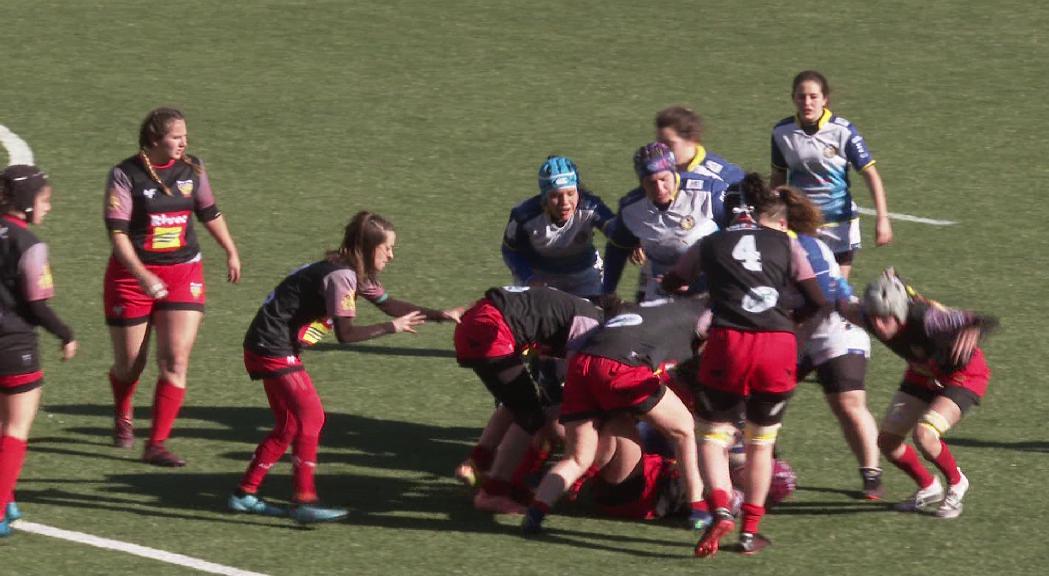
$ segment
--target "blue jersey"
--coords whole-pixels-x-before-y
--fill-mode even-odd
[[[857,171],[862,171],[875,163],[863,138],[849,121],[825,109],[814,134],[806,134],[796,116],[779,121],[772,131],[771,152],[772,166],[787,171],[787,183],[803,190],[822,212],[824,220],[828,223],[846,222],[853,218],[856,208],[852,200],[848,171],[849,164]]]
[[[693,173],[721,180],[731,187],[737,184],[744,178],[745,174],[742,168],[728,161],[721,156],[707,150],[702,145],[697,145],[695,155],[683,171],[678,172],[685,178],[687,173]],[[727,226],[727,222],[721,226]]]
[[[504,260],[518,281],[526,283],[536,274],[547,276],[572,275],[592,268],[599,262],[599,256],[593,242],[593,232],[595,228],[603,232],[614,216],[610,208],[597,196],[580,191],[578,204],[572,216],[562,226],[554,223],[545,209],[541,195],[534,196],[512,208],[505,231],[502,249]]]

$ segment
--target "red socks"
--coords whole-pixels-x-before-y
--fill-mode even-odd
[[[741,532],[754,534],[758,533],[758,528],[765,512],[765,507],[746,503],[744,503],[741,508],[743,518]]]
[[[921,463],[918,457],[916,450],[908,444],[903,444],[904,448],[904,453],[897,459],[893,459],[891,456],[885,455],[893,464],[908,475],[918,484],[919,488],[925,488],[933,484],[934,478],[925,468]]]
[[[293,451],[293,501],[300,503],[309,503],[317,500],[317,493],[315,483],[315,471],[317,464],[317,456],[319,441],[319,436],[306,436],[301,434],[294,440]]]
[[[939,470],[944,474],[949,485],[954,485],[961,481],[961,475],[954,458],[946,443],[941,438],[940,443],[941,450],[939,455],[932,461]]]
[[[110,372],[108,375],[114,400],[115,417],[131,420],[133,413],[133,397],[139,381],[123,382],[119,380]]]
[[[27,449],[27,441],[10,436],[0,436],[0,516],[4,513],[7,503],[11,497],[22,467]]]
[[[158,380],[153,402],[153,425],[149,441],[149,445],[161,445],[168,439],[175,420],[182,405],[185,394],[185,388],[179,388],[165,380]]]
[[[730,500],[729,493],[724,490],[717,489],[709,491],[706,500],[710,511],[715,511],[719,509],[729,510]]]

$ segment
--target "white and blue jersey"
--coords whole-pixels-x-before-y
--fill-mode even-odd
[[[576,210],[563,226],[553,222],[545,209],[542,195],[537,195],[512,208],[505,231],[502,248],[503,259],[512,272],[516,282],[523,285],[538,280],[547,285],[578,296],[593,296],[600,293],[602,277],[602,262],[593,242],[595,228],[607,234],[606,228],[614,218],[612,211],[599,197],[580,190]]]
[[[862,171],[875,163],[862,136],[849,121],[825,109],[817,124],[817,130],[812,134],[805,133],[797,117],[785,118],[773,128],[771,142],[771,166],[787,171],[787,183],[804,191],[822,212],[824,220],[829,224],[848,222],[854,218],[857,210],[851,195],[848,168],[850,164],[856,171]]]
[[[689,178],[691,173],[724,181],[730,187],[734,186],[744,179],[745,174],[741,167],[728,161],[721,156],[707,150],[702,145],[697,145],[695,155],[683,171],[678,171],[683,180]],[[722,224],[723,228],[726,223]]]
[[[870,340],[865,330],[850,323],[836,312],[832,312],[819,325],[807,341],[801,344],[799,351],[800,359],[812,367],[816,367],[834,358],[847,354],[860,354],[868,359],[870,355]],[[822,241],[814,237],[800,234],[795,236],[799,244],[804,250],[815,274],[817,281],[827,300],[833,302],[851,294],[851,290],[841,276],[840,269],[830,248]]]
[[[644,299],[651,299],[664,295],[659,288],[657,278],[669,270],[686,250],[700,239],[718,230],[718,221],[724,220],[724,201],[728,184],[721,179],[690,172],[688,178],[680,176],[678,190],[668,207],[662,210],[650,201],[642,188],[638,188],[621,199],[618,213],[612,224],[606,249],[604,292],[610,293],[615,291],[626,261],[633,249],[640,246],[645,251],[646,263],[642,272],[648,279]]]

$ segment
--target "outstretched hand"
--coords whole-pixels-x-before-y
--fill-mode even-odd
[[[426,323],[425,315],[419,311],[414,311],[396,318],[391,322],[394,328],[394,333],[399,333],[403,332],[416,333],[414,327]]]
[[[962,366],[968,363],[971,357],[973,352],[979,341],[980,333],[980,329],[976,327],[969,327],[960,332],[956,337],[952,348],[951,355],[952,363],[956,366]]]
[[[460,306],[452,309],[441,311],[441,317],[442,321],[451,321],[456,323],[456,324],[460,323],[462,316],[465,311],[465,307]]]

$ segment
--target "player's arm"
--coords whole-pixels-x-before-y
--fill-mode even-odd
[[[513,276],[522,283],[527,284],[534,274],[534,270],[525,253],[528,241],[522,225],[512,215],[505,229],[501,251],[504,262],[510,270]]]
[[[213,238],[227,254],[227,281],[234,283],[239,282],[241,274],[241,265],[238,252],[222,213],[218,210],[207,174],[201,163],[199,175],[200,187],[194,193],[195,211],[198,219],[208,231]]]
[[[700,275],[701,253],[702,238],[681,255],[675,264],[663,277],[661,281],[661,288],[669,294],[687,291],[689,285]]]
[[[793,279],[795,284],[803,299],[803,304],[794,311],[795,320],[799,325],[807,322],[818,323],[833,309],[834,304],[826,298],[804,250],[795,238],[790,238]]]
[[[445,310],[439,310],[421,306],[405,301],[395,299],[391,297],[387,297],[380,302],[375,303],[377,307],[390,317],[401,317],[415,313],[420,315],[425,320],[440,322],[444,322],[449,321],[458,323],[465,308],[461,307]]]
[[[42,327],[61,340],[63,359],[68,360],[76,354],[77,346],[72,330],[63,322],[49,305],[48,301],[54,296],[53,279],[49,266],[46,243],[38,243],[29,248],[22,256],[19,262],[19,272],[23,297],[27,304],[29,321]]]
[[[882,181],[876,167],[872,164],[860,171],[869,190],[876,212],[876,246],[882,246],[888,244],[893,240],[893,234],[891,224],[888,215],[887,200]]]
[[[772,189],[787,183],[787,163],[777,143],[774,134],[771,139],[771,167],[769,181],[769,187]]]
[[[388,322],[362,326],[354,325],[352,317],[335,317],[333,327],[337,340],[341,343],[353,343],[373,339],[384,335],[405,332],[415,333],[414,327],[425,322],[424,316],[419,312],[412,312]]]
[[[604,262],[603,292],[607,294],[614,293],[626,264],[633,250],[640,245],[640,240],[627,229],[620,214],[611,224],[611,230],[606,247]]]

